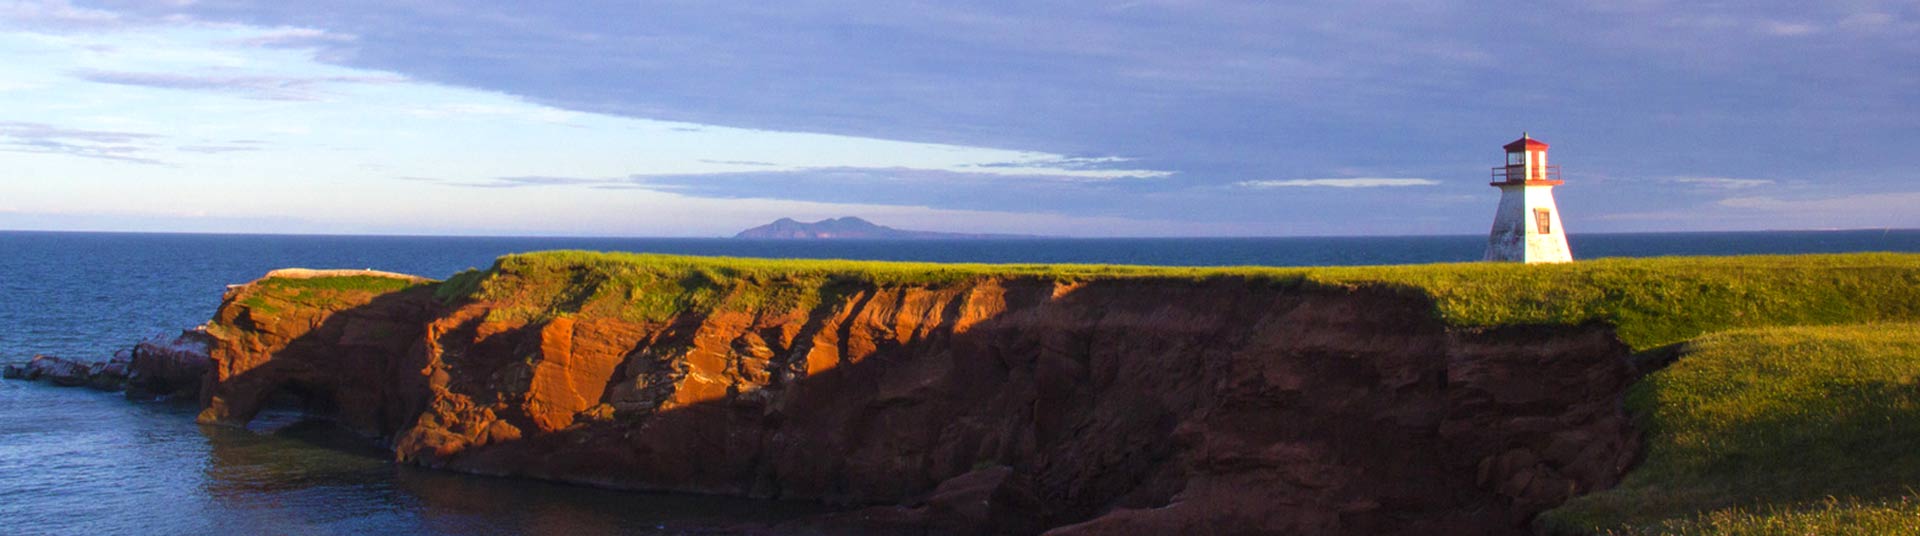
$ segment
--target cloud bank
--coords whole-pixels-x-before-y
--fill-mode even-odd
[[[8,65],[0,149],[23,160],[0,194],[18,204],[81,206],[82,187],[193,205],[181,192],[219,191],[226,202],[205,210],[273,212],[320,224],[360,219],[397,229],[438,224],[458,215],[401,200],[438,196],[451,204],[498,206],[503,228],[628,229],[619,214],[678,214],[699,205],[698,221],[651,220],[640,234],[680,234],[696,226],[752,223],[775,210],[819,210],[818,217],[887,209],[953,218],[932,227],[960,230],[1004,221],[1107,221],[1110,234],[1148,234],[1171,229],[1242,234],[1482,233],[1496,193],[1486,186],[1486,168],[1500,163],[1499,145],[1527,129],[1550,141],[1568,182],[1559,192],[1570,226],[1597,231],[1830,226],[1831,211],[1778,210],[1818,189],[1845,186],[1863,218],[1902,222],[1874,200],[1910,190],[1920,104],[1911,97],[1920,49],[1920,5],[1890,0],[1831,3],[1761,0],[1732,5],[1675,0],[1512,6],[1424,2],[1316,4],[1211,1],[974,5],[916,0],[761,4],[689,3],[550,6],[501,1],[308,3],[241,0],[186,2],[28,0],[0,4],[0,58]],[[1619,214],[1704,214],[1717,218],[1632,219]],[[566,210],[570,203],[627,209]]]
[[[1368,188],[1422,186],[1440,185],[1440,181],[1421,178],[1317,178],[1307,179],[1244,181],[1236,185],[1249,188],[1329,187],[1336,188]]]

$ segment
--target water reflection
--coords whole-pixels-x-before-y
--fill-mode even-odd
[[[216,509],[233,514],[215,522],[220,530],[253,533],[341,533],[371,531],[382,533],[570,535],[620,533],[711,533],[750,524],[766,524],[827,510],[818,505],[718,497],[624,492],[517,479],[482,477],[393,464],[385,450],[330,422],[266,415],[267,425],[256,431],[210,426],[200,427],[209,447],[203,490]]]

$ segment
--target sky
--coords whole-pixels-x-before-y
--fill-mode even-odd
[[[1920,2],[1874,0],[1523,2],[1392,1],[1296,2],[1182,0],[978,2],[891,0],[489,2],[416,0],[0,0],[0,229],[442,235],[723,236],[782,217],[810,220],[852,215],[904,229],[1073,236],[1260,236],[1485,234],[1498,198],[1487,171],[1504,161],[1499,147],[1526,132],[1548,143],[1567,183],[1555,190],[1569,232],[1920,228]]]

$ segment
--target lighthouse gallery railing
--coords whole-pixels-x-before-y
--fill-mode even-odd
[[[1525,166],[1504,166],[1491,168],[1491,178],[1493,182],[1510,182],[1516,179],[1521,180],[1526,180],[1525,173]],[[1561,180],[1561,173],[1560,166],[1554,165],[1548,165],[1544,171],[1545,176],[1538,179],[1545,180]]]

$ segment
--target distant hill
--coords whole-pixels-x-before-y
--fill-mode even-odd
[[[949,233],[940,232],[905,230],[878,225],[857,217],[850,216],[813,222],[802,222],[789,218],[782,218],[771,223],[742,231],[733,238],[810,240],[825,239],[981,239],[1004,238],[1036,238],[1024,235]]]

